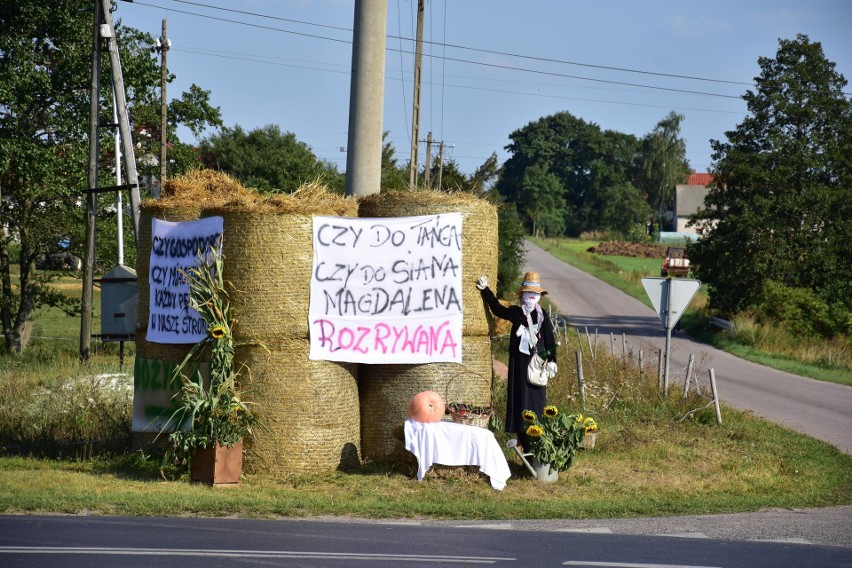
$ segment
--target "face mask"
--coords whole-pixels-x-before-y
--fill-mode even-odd
[[[530,310],[535,307],[539,300],[541,295],[537,293],[533,292],[522,292],[522,301],[525,306]]]

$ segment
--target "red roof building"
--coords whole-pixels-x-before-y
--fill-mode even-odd
[[[712,175],[708,173],[693,173],[689,175],[686,185],[695,186],[707,186],[712,180]]]

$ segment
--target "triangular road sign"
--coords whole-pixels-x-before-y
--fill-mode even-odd
[[[661,320],[666,329],[673,329],[694,296],[700,287],[701,282],[695,279],[647,277],[642,279],[642,284]],[[670,298],[671,307],[667,306]]]

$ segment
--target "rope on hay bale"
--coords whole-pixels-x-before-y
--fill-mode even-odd
[[[293,194],[261,199],[240,199],[203,210],[202,216],[220,215],[224,220],[223,255],[224,259],[224,277],[235,290],[231,302],[240,323],[234,330],[234,337],[240,341],[264,341],[270,339],[309,338],[308,312],[313,262],[313,215],[347,216],[356,217],[358,203],[330,192],[318,184],[307,184]]]
[[[407,418],[408,401],[418,392],[431,390],[452,399],[451,402],[487,407],[491,405],[491,342],[489,336],[464,336],[462,340],[462,363],[432,363],[417,365],[392,364],[388,365],[359,365],[358,380],[361,411],[361,431],[362,453],[365,459],[383,460],[394,457],[393,428],[403,423]]]
[[[247,472],[268,475],[274,477],[297,473],[321,473],[359,465],[360,427],[356,364],[308,360],[309,341],[304,339],[289,339],[272,344],[255,344],[238,346],[235,360],[238,367],[243,363],[248,367],[242,371],[240,381],[245,400],[252,402],[265,428],[260,429],[247,441],[244,467]]]
[[[496,282],[498,258],[498,217],[496,207],[487,201],[465,192],[424,191],[389,191],[368,195],[359,199],[359,217],[403,217],[458,212],[462,213],[462,303],[464,307],[462,333],[466,336],[488,335],[491,316],[474,284],[479,276],[486,275],[491,282]]]

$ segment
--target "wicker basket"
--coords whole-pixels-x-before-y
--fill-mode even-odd
[[[458,409],[453,408],[453,403],[448,402],[449,396],[449,388],[456,376],[448,381],[445,390],[445,397],[446,411],[449,416],[449,421],[462,424],[484,428],[488,428],[491,413],[493,408],[488,409],[487,411],[477,412],[464,409]]]
[[[484,428],[487,429],[490,418],[491,412],[476,413],[472,412],[455,412],[449,409],[448,410],[450,421],[457,423]]]

